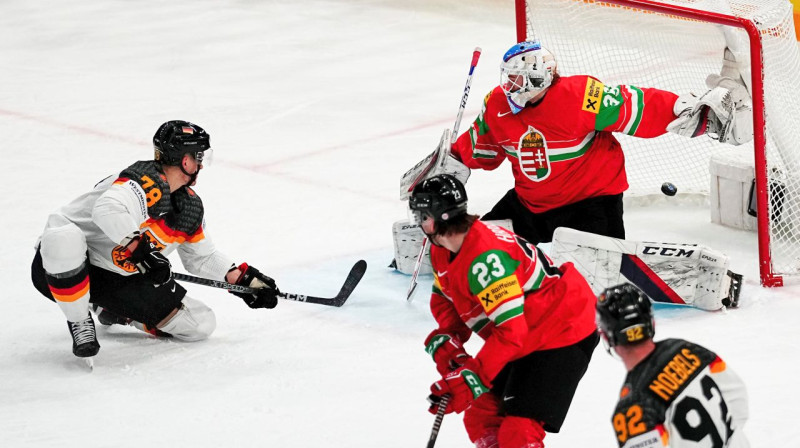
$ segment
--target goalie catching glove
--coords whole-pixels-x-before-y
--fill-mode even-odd
[[[674,112],[678,117],[667,126],[668,131],[688,137],[696,137],[706,134],[721,142],[739,146],[753,139],[752,100],[745,86],[730,78],[717,75],[709,75],[706,82],[710,90],[698,98],[694,94],[684,95],[678,98],[674,107]]]
[[[444,395],[449,395],[450,399],[445,410],[445,414],[453,412],[460,413],[469,408],[474,400],[484,393],[489,391],[488,381],[482,378],[480,365],[474,358],[470,358],[463,366],[445,376],[444,378],[434,383],[431,387],[431,394],[428,398],[430,405],[429,410],[432,414],[436,414],[439,403]]]
[[[264,308],[274,308],[277,304],[280,291],[277,287],[275,281],[271,278],[263,274],[255,268],[243,262],[240,266],[231,268],[231,271],[238,268],[241,273],[235,284],[238,285],[247,286],[256,290],[254,293],[246,293],[230,291],[233,294],[241,298],[251,309]]]

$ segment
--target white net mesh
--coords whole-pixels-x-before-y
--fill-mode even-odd
[[[595,76],[607,84],[631,84],[643,87],[655,87],[681,94],[691,92],[704,93],[707,74],[720,74],[725,46],[733,51],[738,62],[743,63],[742,76],[750,83],[749,40],[744,30],[592,0],[527,0],[527,38],[536,37],[556,55],[559,71],[563,75],[587,74]],[[753,0],[745,2],[714,0],[663,0],[662,3],[745,18],[754,23],[761,32],[764,66],[763,72],[767,129],[766,157],[770,191],[772,268],[775,274],[800,274],[800,154],[794,139],[800,127],[800,106],[796,97],[800,89],[800,58],[792,20],[792,6],[787,0]],[[709,193],[709,160],[713,152],[735,150],[705,137],[689,139],[670,134],[654,139],[640,139],[618,134],[625,151],[630,187],[628,196],[658,194],[663,181],[673,182],[681,193]],[[735,149],[751,155],[755,152],[751,143]]]

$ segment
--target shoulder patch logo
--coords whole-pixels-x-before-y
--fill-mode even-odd
[[[517,278],[515,272],[520,263],[505,252],[500,250],[490,250],[476,257],[472,263],[468,276],[470,291],[476,296],[487,315],[508,300],[515,299],[522,295],[521,287]]]
[[[603,83],[593,78],[587,78],[587,82],[583,99],[582,110],[595,114],[599,114],[600,105],[600,101],[604,87]]]

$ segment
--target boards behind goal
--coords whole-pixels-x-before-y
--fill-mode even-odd
[[[721,144],[705,136],[689,140],[671,133],[655,139],[640,139],[618,134],[624,149],[630,186],[627,196],[658,194],[663,181],[673,182],[681,193],[709,194],[709,160],[718,151],[744,151],[753,161],[755,167],[760,271],[762,286],[781,286],[783,275],[800,275],[800,148],[797,142],[800,129],[800,55],[795,37],[791,4],[786,0],[663,0],[659,2],[644,0],[516,0],[518,42],[535,38],[556,55],[559,72],[564,75],[586,74],[595,76],[607,84],[627,84],[665,89],[680,94],[691,92],[700,94],[706,91],[706,75],[721,73],[725,48],[731,49],[754,101],[754,141],[736,148]]]

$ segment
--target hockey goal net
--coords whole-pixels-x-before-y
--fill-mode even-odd
[[[627,196],[658,194],[663,181],[671,181],[683,193],[708,194],[710,183],[709,164],[712,154],[722,151],[741,151],[754,161],[755,170],[761,283],[766,286],[780,286],[784,275],[800,275],[800,151],[796,142],[800,124],[800,58],[793,24],[792,5],[786,0],[663,0],[659,2],[644,0],[516,0],[518,41],[538,39],[556,55],[561,75],[587,74],[595,76],[607,84],[627,84],[665,89],[679,94],[706,92],[706,75],[720,73],[725,48],[730,48],[740,65],[740,72],[754,99],[754,141],[736,148],[702,137],[688,139],[670,134],[654,139],[640,139],[619,135],[625,154],[630,187]]]

